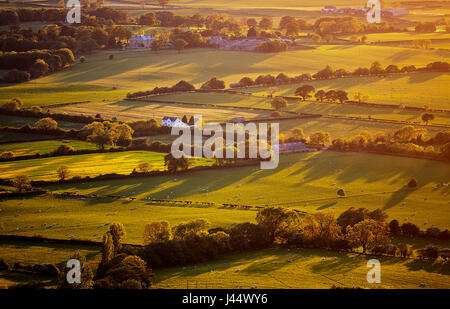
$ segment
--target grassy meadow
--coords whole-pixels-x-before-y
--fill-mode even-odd
[[[103,235],[109,229],[108,224],[115,222],[123,223],[127,233],[124,242],[138,244],[142,244],[142,235],[145,225],[151,222],[165,220],[172,225],[200,218],[208,219],[214,227],[222,226],[227,227],[235,223],[253,221],[257,212],[253,210],[228,209],[217,207],[198,207],[164,206],[151,204],[144,200],[136,200],[105,198],[82,200],[56,198],[49,195],[28,199],[11,199],[7,201],[0,201],[1,217],[3,224],[2,234],[26,235],[28,236],[39,235],[50,238],[69,239],[86,239],[101,241]],[[111,185],[106,181],[103,188],[108,189]],[[124,187],[132,188],[125,182]],[[131,193],[123,196],[133,196]],[[87,188],[92,184],[86,183]]]
[[[23,143],[16,143],[0,144],[0,153],[9,151],[14,153],[15,156],[30,155],[37,153],[43,154],[50,153],[56,150],[60,145],[64,144],[72,147],[76,150],[88,150],[97,149],[96,145],[88,142],[76,140],[49,140],[45,141],[34,141]],[[106,145],[105,148],[109,148],[111,146]]]
[[[354,100],[354,92],[360,92],[369,96],[368,103],[375,103],[401,105],[420,107],[429,106],[430,108],[443,109],[448,109],[450,105],[450,92],[447,87],[442,87],[450,82],[450,74],[444,73],[437,73],[426,72],[418,73],[391,75],[386,77],[354,77],[317,81],[310,81],[302,83],[312,85],[316,90],[345,90],[349,95],[349,99]],[[275,95],[293,96],[299,84],[286,85],[278,86],[279,90]],[[263,87],[252,87],[244,90],[259,95],[267,95],[267,88]]]
[[[270,116],[270,112],[265,111],[239,110],[223,108],[191,106],[159,103],[136,101],[120,101],[108,103],[91,103],[79,104],[67,106],[55,107],[50,110],[57,113],[78,114],[82,114],[94,116],[99,112],[105,118],[117,117],[117,119],[125,121],[131,121],[154,118],[159,121],[165,116],[175,116],[182,119],[185,114],[188,118],[194,115],[202,115],[203,119],[209,122],[224,122],[236,117],[244,117],[247,119],[262,118],[266,118]],[[159,100],[159,96],[155,99]]]
[[[379,61],[384,64],[411,65],[422,66],[433,61],[446,61],[450,56],[450,52],[442,51],[407,49],[394,47],[362,45],[356,46],[327,45],[307,50],[291,50],[281,53],[256,53],[241,51],[226,51],[214,49],[189,49],[180,53],[171,50],[155,52],[149,51],[117,51],[113,52],[103,51],[87,56],[86,63],[77,63],[73,67],[33,81],[32,85],[41,84],[42,92],[49,87],[58,89],[60,83],[73,84],[73,95],[80,91],[80,98],[70,101],[83,101],[95,92],[95,86],[100,95],[102,88],[105,93],[103,97],[130,89],[151,89],[156,86],[171,86],[183,79],[199,86],[213,76],[222,79],[227,83],[237,82],[244,76],[255,77],[261,74],[274,74],[274,72],[283,72],[287,74],[296,75],[303,73],[314,73],[322,69],[328,64],[334,67],[352,70],[360,66],[368,66],[375,61]],[[19,85],[0,90],[0,94],[7,93],[12,97],[29,87],[30,82]],[[108,54],[114,54],[114,60],[108,60]],[[52,100],[54,105],[63,101]],[[118,91],[112,91],[111,87],[118,87]],[[90,88],[85,84],[94,85]],[[46,103],[36,103],[42,106]],[[68,100],[65,95],[64,101]]]
[[[0,172],[3,178],[12,178],[16,176],[25,174],[29,176],[31,180],[57,180],[57,176],[56,171],[59,166],[64,165],[68,166],[70,171],[70,177],[77,176],[85,177],[86,176],[94,177],[103,174],[115,173],[120,174],[129,174],[142,163],[149,163],[152,170],[164,170],[164,157],[167,153],[161,153],[146,151],[126,151],[128,152],[108,153],[99,153],[45,158],[7,162],[0,163]],[[200,165],[211,165],[213,160],[203,159],[195,159],[192,167]]]
[[[401,222],[413,222],[424,228],[434,225],[445,228],[449,226],[448,197],[449,192],[448,179],[450,166],[443,162],[368,154],[329,152],[301,153],[281,156],[278,168],[273,170],[261,170],[256,166],[225,169],[218,174],[217,170],[192,172],[173,176],[165,176],[61,185],[49,188],[56,191],[68,191],[93,194],[103,196],[111,194],[125,196],[132,196],[143,202],[150,198],[185,200],[258,206],[277,205],[295,208],[306,212],[331,211],[338,215],[350,207],[364,207],[370,209],[381,208],[386,211],[391,220],[395,218]],[[418,181],[418,188],[413,190],[404,187],[413,177]],[[346,198],[340,198],[336,193],[340,187],[346,192]]]
[[[223,257],[218,260],[194,265],[157,270],[155,276],[156,281],[155,288],[201,288],[234,289],[239,288],[248,289],[252,288],[261,289],[328,289],[333,286],[342,287],[417,289],[423,283],[426,288],[448,289],[450,285],[448,278],[450,271],[449,265],[434,265],[428,262],[409,260],[391,257],[379,258],[382,266],[381,283],[374,286],[367,283],[366,277],[368,269],[366,265],[371,257],[318,250],[303,249],[301,250],[273,249],[242,253]]]

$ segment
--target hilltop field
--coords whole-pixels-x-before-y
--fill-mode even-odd
[[[283,72],[292,76],[304,73],[315,73],[329,64],[335,68],[353,70],[361,66],[368,67],[373,61],[379,61],[386,66],[390,64],[423,66],[434,61],[447,61],[450,56],[448,51],[420,50],[381,46],[357,45],[353,46],[333,45],[323,45],[309,50],[291,50],[281,53],[256,53],[241,51],[227,51],[212,49],[190,49],[179,53],[171,50],[155,52],[149,51],[103,51],[87,56],[86,63],[77,63],[73,67],[30,82],[12,86],[0,87],[0,96],[6,98],[21,97],[26,106],[38,105],[42,106],[73,102],[95,102],[116,101],[124,98],[127,92],[152,89],[157,86],[171,86],[183,79],[198,87],[213,76],[225,81],[227,84],[239,81],[244,76],[255,78],[261,74],[276,74]],[[401,80],[399,86],[407,87],[408,78]],[[422,81],[413,79],[408,81],[415,85]],[[108,60],[108,54],[114,54],[114,60]],[[367,83],[362,79],[362,85]]]
[[[80,194],[97,194],[98,198],[85,200],[56,198],[51,195],[26,199],[9,199],[0,202],[4,234],[37,235],[53,238],[63,238],[100,239],[110,222],[122,222],[128,233],[127,242],[141,243],[141,234],[146,223],[163,218],[173,224],[200,217],[209,219],[213,226],[228,226],[236,222],[253,221],[256,214],[255,208],[250,210],[222,207],[222,203],[257,206],[278,205],[297,209],[305,212],[330,211],[337,215],[351,207],[380,208],[386,211],[390,219],[415,223],[423,229],[433,226],[448,228],[450,215],[448,201],[450,168],[448,164],[426,160],[366,154],[321,152],[308,154],[281,155],[279,167],[274,170],[261,170],[256,166],[192,172],[178,175],[91,182],[54,186],[47,188],[55,193],[67,191]],[[150,203],[151,198],[193,201],[194,206],[177,205]],[[96,171],[115,165],[116,161],[104,161],[96,164]],[[419,186],[414,190],[404,187],[411,178],[417,179]],[[196,202],[214,202],[216,206],[195,206]],[[345,198],[339,197],[336,193],[340,187],[345,191]],[[106,195],[119,195],[125,198],[116,200]],[[24,172],[15,168],[17,175]]]

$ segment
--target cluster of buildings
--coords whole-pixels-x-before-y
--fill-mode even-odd
[[[333,15],[340,15],[359,16],[363,16],[367,14],[368,8],[338,8],[335,6],[327,5],[320,11],[324,14]],[[408,15],[409,11],[405,9],[381,9],[381,15],[384,17],[395,17],[399,16]]]

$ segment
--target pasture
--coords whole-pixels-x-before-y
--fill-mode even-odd
[[[303,73],[314,73],[322,69],[328,64],[336,68],[342,68],[353,70],[360,66],[368,66],[375,61],[379,61],[384,64],[410,65],[423,66],[433,61],[447,61],[450,56],[450,52],[441,51],[408,49],[392,47],[363,45],[357,46],[328,45],[306,50],[291,50],[281,53],[259,53],[240,51],[226,51],[214,49],[189,49],[180,53],[172,50],[153,52],[148,50],[142,51],[103,51],[87,56],[86,63],[77,63],[73,67],[33,81],[45,87],[60,87],[60,83],[76,84],[73,87],[79,87],[78,83],[102,86],[105,94],[121,92],[108,90],[115,86],[123,90],[147,90],[159,86],[172,86],[182,79],[199,86],[214,76],[228,83],[237,82],[245,75],[254,78],[261,74],[275,74],[282,72],[292,75],[297,75]],[[108,54],[114,54],[114,60],[108,60]],[[78,98],[71,101],[84,101]]]
[[[194,115],[202,115],[204,120],[211,122],[224,122],[236,117],[245,117],[246,119],[265,118],[270,117],[270,112],[264,111],[241,110],[222,108],[199,106],[194,106],[137,101],[117,101],[119,102],[101,103],[88,103],[57,107],[52,108],[52,112],[72,114],[82,114],[94,116],[99,112],[105,118],[117,117],[117,119],[125,121],[131,121],[154,118],[160,122],[164,116],[175,116],[182,119],[185,114],[189,118]],[[156,99],[159,100],[158,96]]]
[[[337,215],[351,207],[365,207],[369,209],[383,208],[391,220],[395,218],[401,222],[412,222],[425,229],[433,225],[444,228],[449,227],[449,203],[448,199],[450,167],[447,163],[427,160],[359,153],[317,152],[315,153],[300,153],[280,156],[279,166],[272,170],[261,170],[258,166],[254,166],[205,171],[192,171],[187,174],[161,176],[145,178],[117,180],[62,185],[49,187],[57,192],[68,191],[86,194],[133,196],[138,200],[145,201],[150,198],[196,201],[258,206],[272,205],[289,207],[308,212],[331,211]],[[404,187],[414,177],[418,183],[418,188],[414,190]],[[346,197],[340,198],[336,193],[340,187],[345,191]]]
[[[372,103],[389,104],[422,107],[427,106],[431,108],[440,109],[449,109],[450,103],[450,92],[447,88],[441,86],[450,83],[450,74],[444,73],[439,73],[425,72],[423,73],[399,74],[383,77],[354,77],[333,79],[329,80],[309,81],[301,83],[312,85],[316,90],[345,90],[349,95],[349,99],[353,100],[355,92],[359,92],[368,95],[368,102]],[[277,86],[281,90],[274,95],[293,96],[299,84]],[[252,87],[244,90],[257,95],[267,95],[267,87]]]
[[[399,121],[406,121],[414,123],[424,124],[421,119],[423,112],[401,108],[383,107],[372,107],[361,105],[334,104],[326,102],[321,102],[310,100],[304,102],[299,99],[297,101],[289,100],[287,108],[281,111],[294,111],[304,113],[327,115],[332,115],[368,118],[368,116],[378,119],[383,119]],[[267,95],[267,88],[259,87],[253,88],[239,89],[256,95],[250,96],[222,93],[196,93],[192,92],[160,95],[155,97],[149,98],[160,101],[174,101],[192,103],[213,104],[242,107],[273,109],[270,98],[262,97]],[[430,124],[450,124],[450,114],[442,113],[435,113],[435,120]],[[275,94],[293,96],[296,88],[301,84],[294,85],[289,85],[279,86],[280,91]],[[310,82],[311,84],[320,85],[320,82]],[[353,93],[349,92],[350,100]],[[450,106],[447,102],[446,107]],[[443,93],[441,99],[445,96]],[[444,100],[448,100],[446,96]]]
[[[381,284],[369,284],[366,279],[368,269],[367,262],[373,257],[309,249],[296,250],[280,249],[268,249],[261,251],[247,252],[225,256],[217,260],[185,267],[176,267],[157,270],[155,276],[155,288],[199,288],[234,289],[238,288],[247,289],[253,288],[260,289],[269,288],[282,289],[328,289],[333,286],[344,287],[418,289],[421,283],[425,284],[425,288],[448,289],[450,285],[448,278],[450,271],[449,265],[435,264],[428,262],[390,257],[378,258],[382,266]]]
[[[32,126],[39,120],[38,118],[14,116],[0,115],[0,126],[22,127],[23,126],[27,124],[31,125]],[[79,129],[84,126],[84,124],[71,122],[67,121],[58,120],[58,127],[69,130],[72,129]]]
[[[290,120],[272,121],[279,124],[280,132],[284,134],[288,137],[293,128],[302,128],[306,136],[319,131],[328,132],[332,139],[353,137],[363,131],[366,131],[372,134],[383,133],[389,133],[399,129],[405,125],[403,124],[388,123],[363,120],[351,120],[343,119],[325,118],[310,118]],[[431,136],[444,129],[427,128],[427,136]]]
[[[129,174],[142,163],[149,163],[151,166],[151,170],[164,170],[164,157],[167,153],[161,153],[146,151],[125,151],[127,152],[109,153],[100,153],[44,158],[6,162],[0,163],[0,173],[3,178],[12,178],[18,175],[28,175],[31,180],[57,180],[57,176],[56,171],[59,166],[64,165],[68,166],[70,173],[70,177],[79,176],[83,177],[87,176],[94,177],[103,174],[115,173],[120,174]],[[207,166],[212,164],[212,160],[204,159],[195,159],[191,167],[202,165]]]
[[[223,226],[227,227],[237,222],[253,222],[257,212],[252,210],[228,209],[217,207],[196,207],[164,206],[152,204],[144,200],[136,200],[105,198],[82,200],[57,198],[49,195],[27,199],[12,199],[0,201],[1,214],[1,220],[4,226],[0,233],[4,234],[23,235],[30,236],[39,235],[49,238],[69,239],[71,238],[101,241],[103,234],[109,229],[108,224],[115,222],[123,223],[127,233],[124,243],[142,244],[142,234],[147,223],[164,220],[172,225],[200,218],[208,219],[213,227]],[[109,188],[109,182],[104,182],[104,189]],[[91,184],[87,183],[87,188]]]
[[[82,141],[76,140],[49,140],[45,141],[36,141],[21,143],[16,143],[0,144],[0,153],[8,151],[13,152],[15,156],[30,155],[37,153],[41,154],[45,154],[50,153],[56,150],[60,145],[64,144],[72,147],[76,150],[88,150],[97,149],[97,146],[94,144]],[[104,147],[109,148],[109,145]]]

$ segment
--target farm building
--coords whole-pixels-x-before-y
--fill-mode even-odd
[[[189,125],[181,121],[179,118],[175,117],[171,117],[165,116],[162,120],[162,124],[163,126],[174,127],[189,127]]]
[[[149,48],[151,47],[151,43],[155,40],[155,38],[151,36],[140,35],[136,35],[136,36],[130,39],[128,48]]]

